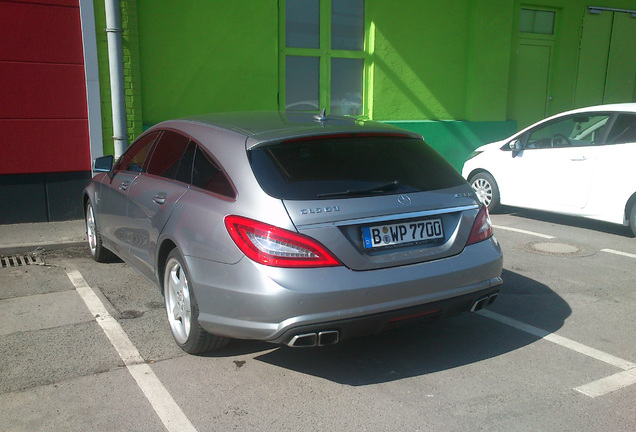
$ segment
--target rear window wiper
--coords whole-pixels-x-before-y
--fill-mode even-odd
[[[375,194],[392,191],[396,190],[399,187],[400,183],[398,180],[394,180],[394,181],[379,185],[367,188],[325,193],[318,194],[316,198],[324,198],[340,196],[355,196],[364,195]]]

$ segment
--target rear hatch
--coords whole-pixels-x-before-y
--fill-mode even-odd
[[[281,199],[298,231],[319,241],[333,253],[348,267],[354,270],[367,270],[391,267],[445,258],[460,253],[465,246],[480,206],[471,188],[456,170],[422,140],[408,136],[374,133],[313,137],[257,146],[252,148],[249,155],[253,170],[263,190],[270,195]]]

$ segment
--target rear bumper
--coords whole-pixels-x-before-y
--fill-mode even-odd
[[[311,325],[293,327],[271,342],[286,344],[292,346],[305,346],[328,345],[347,339],[360,336],[380,333],[387,330],[418,324],[469,311],[480,299],[485,303],[491,304],[499,291],[500,279],[491,281],[495,284],[493,287],[460,296],[403,309],[348,319]],[[315,344],[297,342],[300,337],[311,338],[315,334]],[[323,334],[327,334],[327,339],[323,341]]]
[[[436,261],[386,269],[367,271],[353,271],[345,267],[310,269],[286,269],[265,267],[244,258],[233,266],[185,256],[190,275],[190,279],[199,307],[199,322],[204,329],[215,334],[243,339],[255,339],[286,343],[299,333],[338,329],[341,339],[380,331],[392,327],[469,310],[476,300],[499,290],[503,260],[500,247],[493,238],[467,247],[458,255]]]

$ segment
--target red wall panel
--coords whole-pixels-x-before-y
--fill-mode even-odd
[[[88,145],[88,123],[82,119],[76,120],[0,120],[0,174],[26,174],[52,172],[63,172],[84,171],[90,169],[90,153]]]
[[[32,63],[21,63],[0,61],[0,95],[0,119],[24,119],[28,118],[43,119],[68,119],[87,118],[85,77],[83,65],[50,64]]]
[[[0,1],[0,174],[28,174],[52,172],[85,171],[90,169],[90,157],[81,28],[78,0],[16,1]]]
[[[45,6],[54,5],[59,6],[78,7],[78,0],[6,0],[14,3],[33,4],[40,5],[44,4]]]
[[[53,4],[33,4],[25,2],[19,3],[0,1],[0,56],[0,60],[54,63],[83,64],[80,15],[77,0],[74,7],[64,7]]]

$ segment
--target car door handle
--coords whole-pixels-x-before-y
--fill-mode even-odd
[[[158,193],[152,200],[158,204],[164,204],[166,200],[167,196],[167,194],[165,193]]]
[[[569,159],[572,161],[586,161],[587,159],[587,157],[583,156],[579,156],[581,157],[575,157]]]
[[[119,189],[124,191],[128,189],[130,185],[130,182],[123,182],[119,185]]]

